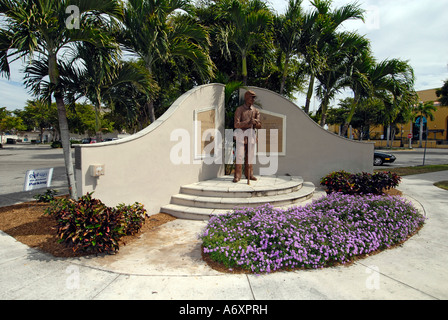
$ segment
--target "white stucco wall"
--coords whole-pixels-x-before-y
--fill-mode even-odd
[[[194,117],[195,111],[215,107],[217,128],[224,136],[224,86],[220,84],[211,84],[194,88],[183,95],[156,121],[140,132],[127,138],[109,142],[87,145],[80,145],[75,147],[76,175],[78,196],[94,191],[93,197],[100,199],[107,205],[114,206],[120,203],[131,204],[135,202],[143,203],[149,214],[155,214],[159,212],[160,207],[169,203],[172,195],[179,192],[180,186],[216,177],[224,174],[224,164],[204,164],[202,160],[194,159]],[[180,129],[188,132],[190,139],[190,161],[186,164],[174,164],[170,159],[171,150],[180,144],[180,140],[171,141],[171,134],[175,131]],[[105,174],[99,177],[92,177],[89,168],[95,164],[104,165]]]

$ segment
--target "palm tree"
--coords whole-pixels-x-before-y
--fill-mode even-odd
[[[220,29],[220,39],[225,45],[228,56],[231,50],[229,44],[233,45],[234,50],[239,54],[241,61],[241,71],[243,86],[247,85],[248,70],[247,65],[247,58],[250,51],[255,45],[262,44],[267,45],[268,51],[272,44],[271,33],[271,27],[272,15],[265,3],[261,0],[251,0],[247,1],[231,0],[221,2],[221,10],[229,23]]]
[[[421,149],[422,145],[423,135],[424,119],[430,118],[432,122],[434,120],[434,116],[433,112],[437,111],[437,108],[432,101],[428,101],[430,102],[424,102],[426,103],[420,102],[414,109],[414,114],[416,115],[419,122],[419,146]]]
[[[412,67],[405,61],[397,59],[387,59],[378,63],[371,55],[369,51],[366,51],[366,55],[360,59],[353,66],[352,72],[347,85],[352,89],[355,97],[355,101],[343,127],[341,134],[345,135],[350,124],[351,119],[360,101],[372,98],[378,98],[384,105],[383,117],[384,121],[383,125],[387,126],[388,130],[387,137],[389,146],[390,129],[396,118],[405,108],[409,108],[413,105],[415,97],[415,92],[413,88],[414,82],[414,75]]]
[[[274,19],[274,27],[275,41],[281,52],[285,55],[282,76],[279,93],[283,95],[286,80],[289,69],[288,69],[291,57],[299,53],[298,49],[300,45],[299,45],[302,28],[303,19],[304,19],[301,5],[303,0],[290,0],[285,14],[281,16],[276,16]]]
[[[100,118],[103,100],[110,98],[111,90],[126,83],[132,84],[136,89],[149,98],[153,97],[158,90],[158,86],[144,67],[136,62],[119,60],[119,53],[113,49],[107,48],[99,50],[90,43],[79,43],[73,60],[69,62],[61,73],[64,77],[64,81],[69,102],[73,104],[77,100],[82,97],[87,97],[94,106],[96,119],[96,129],[97,139],[101,140],[100,133]],[[81,68],[72,68],[78,61],[84,66]]]
[[[369,41],[364,37],[352,32],[348,32],[336,34],[337,44],[326,46],[323,53],[327,56],[327,62],[328,68],[316,73],[315,75],[319,82],[317,89],[317,94],[321,100],[320,110],[321,114],[321,120],[320,125],[324,126],[326,122],[326,116],[329,103],[341,89],[352,84],[353,86],[353,81],[357,76],[354,70],[357,63],[368,55],[369,47]],[[355,105],[358,99],[355,94]]]
[[[342,127],[341,135],[345,135],[352,119],[361,101],[370,99],[372,96],[372,84],[369,77],[369,72],[372,68],[375,62],[370,47],[369,41],[363,37],[354,34],[353,37],[352,46],[346,61],[346,71],[345,76],[346,82],[346,86],[352,90],[354,95],[353,102]]]
[[[346,21],[352,19],[359,19],[363,20],[364,10],[356,3],[348,4],[336,9],[331,10],[332,0],[315,0],[310,2],[315,7],[313,11],[306,14],[304,18],[302,35],[299,47],[299,51],[303,56],[308,66],[308,71],[310,78],[304,111],[308,113],[313,92],[314,84],[317,72],[321,72],[328,68],[325,54],[322,54],[325,46],[330,46],[335,45],[336,33],[341,24]]]
[[[166,62],[174,57],[181,57],[190,61],[201,76],[205,80],[214,75],[213,64],[208,54],[209,38],[205,29],[200,25],[188,14],[192,10],[188,0],[129,0],[125,6],[123,23],[124,27],[119,37],[119,42],[128,50],[132,52],[142,59],[150,75],[154,77],[157,64]],[[154,103],[153,99],[148,99],[146,106],[151,122],[155,121]],[[179,10],[188,13],[186,14],[178,14]]]
[[[70,147],[69,134],[64,97],[64,88],[60,85],[59,64],[59,55],[71,43],[81,41],[90,42],[99,46],[114,46],[113,38],[97,26],[111,20],[103,19],[102,14],[106,14],[110,17],[119,17],[122,12],[121,3],[117,0],[100,0],[96,1],[76,0],[26,0],[22,1],[0,0],[0,13],[6,17],[6,28],[0,31],[0,72],[9,77],[9,59],[17,60],[23,58],[27,58],[31,61],[38,60],[45,60],[47,65],[51,92],[56,100],[59,124],[67,176],[71,198],[77,199],[76,184]],[[70,4],[78,10],[79,16],[69,16],[65,13]],[[83,27],[77,28],[77,24],[70,24],[73,20]]]
[[[403,109],[410,108],[415,104],[416,94],[413,87],[415,78],[412,67],[405,61],[398,59],[386,59],[374,65],[369,74],[369,77],[372,84],[373,91],[373,95],[382,100],[385,106],[385,122],[383,125],[387,126],[387,145],[389,145],[391,126],[394,122],[397,116]]]

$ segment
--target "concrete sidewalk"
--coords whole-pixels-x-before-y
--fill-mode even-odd
[[[266,275],[224,274],[212,269],[201,260],[200,245],[197,236],[206,225],[204,221],[175,220],[158,228],[157,232],[145,235],[131,245],[121,247],[118,254],[88,258],[60,259],[30,248],[0,231],[0,299],[72,299],[95,300],[111,299],[240,300],[359,299],[448,299],[448,192],[433,186],[434,181],[448,180],[448,171],[403,177],[400,188],[424,213],[429,218],[422,230],[401,246],[361,260],[348,267],[338,267],[307,271],[281,272]]]

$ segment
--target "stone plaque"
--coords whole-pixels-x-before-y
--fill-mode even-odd
[[[215,107],[207,109],[199,110],[195,111],[195,157],[203,157],[209,155],[214,156],[214,146],[215,140],[214,131],[216,128],[216,110]]]
[[[265,139],[260,139],[260,134],[263,134],[259,129],[259,140],[258,149],[259,153],[264,153],[268,154],[271,153],[271,134],[275,134],[271,131],[272,129],[277,130],[278,137],[277,140],[277,155],[286,155],[286,115],[279,114],[264,110],[259,110],[262,124],[262,129],[266,129],[266,145],[265,147],[260,144]]]

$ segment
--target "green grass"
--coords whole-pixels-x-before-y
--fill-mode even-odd
[[[396,173],[401,176],[402,176],[427,173],[448,170],[448,164],[443,164],[445,165],[433,165],[419,166],[403,167],[399,167],[384,169],[375,169],[374,171],[378,172],[381,171],[389,171],[395,173]]]
[[[434,183],[434,185],[438,187],[443,189],[448,190],[448,181],[442,181]]]

